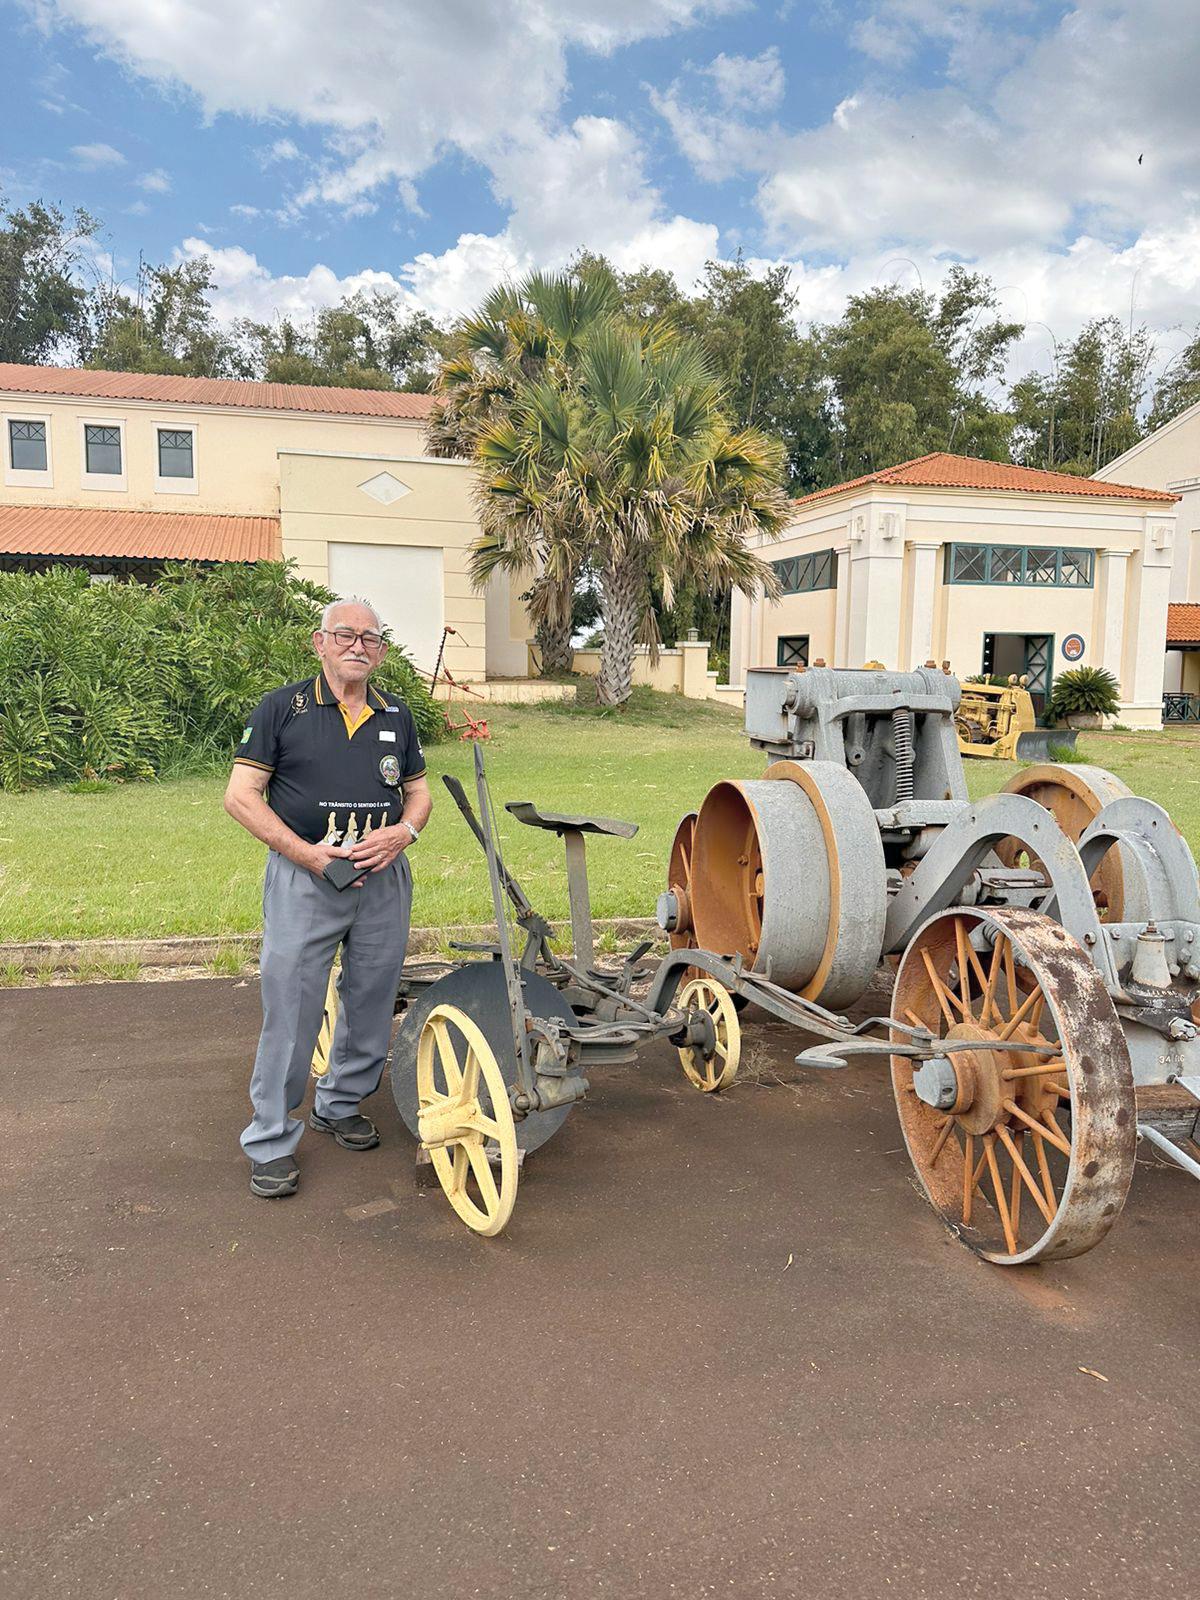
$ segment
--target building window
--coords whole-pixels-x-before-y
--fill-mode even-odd
[[[950,584],[1092,587],[1094,579],[1094,551],[1053,547],[1030,547],[1010,545],[950,544],[946,554],[945,581]]]
[[[122,476],[122,466],[121,429],[114,425],[86,424],[84,429],[85,439],[85,471],[91,475],[103,475]]]
[[[9,429],[10,465],[14,471],[46,472],[48,468],[47,427],[44,421],[10,420]]]
[[[193,436],[191,430],[175,430],[158,428],[158,472],[160,477],[189,479],[194,476],[193,453]]]
[[[777,666],[787,668],[808,667],[810,635],[779,636],[777,640]]]
[[[772,566],[780,581],[783,593],[791,594],[836,588],[837,579],[837,554],[832,550],[824,550],[771,562]]]

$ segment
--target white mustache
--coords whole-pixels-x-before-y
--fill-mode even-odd
[[[349,655],[346,659],[357,664],[369,664],[369,658],[362,655]]]

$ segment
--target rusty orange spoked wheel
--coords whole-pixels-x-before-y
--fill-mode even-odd
[[[668,934],[670,949],[694,948],[696,944],[691,907],[693,848],[697,814],[693,812],[684,816],[678,825],[672,845],[668,867],[668,891],[676,897],[676,927]]]
[[[1107,770],[1084,764],[1060,765],[1050,763],[1031,766],[1012,777],[1001,792],[1027,795],[1051,813],[1067,837],[1076,843],[1102,808],[1112,800],[1132,794],[1127,786]],[[1120,846],[1108,851],[1090,881],[1100,919],[1115,922],[1123,920],[1124,886]],[[1036,869],[1040,864],[1018,840],[1009,838],[999,842],[995,851],[1006,866],[1028,866]]]
[[[914,1068],[908,1057],[892,1057],[893,1085],[906,1146],[929,1199],[953,1231],[984,1258],[1006,1266],[1079,1255],[1099,1243],[1124,1205],[1133,1171],[1136,1113],[1129,1053],[1120,1022],[1099,973],[1082,948],[1055,921],[1029,910],[998,908],[946,912],[926,922],[904,954],[895,985],[891,1017],[904,1024],[926,1027],[939,1038],[972,1044]],[[1012,1039],[1043,1047],[1038,1053],[997,1048]]]

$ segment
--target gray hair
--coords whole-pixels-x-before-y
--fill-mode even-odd
[[[358,606],[371,612],[375,619],[376,625],[381,633],[385,631],[385,624],[377,609],[369,602],[359,596],[351,596],[332,601],[323,608],[319,625],[321,632],[329,629],[333,614],[339,609],[350,606]]]

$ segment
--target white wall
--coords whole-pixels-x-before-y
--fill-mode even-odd
[[[329,585],[340,597],[362,596],[379,610],[395,642],[404,647],[417,667],[431,674],[436,664],[445,618],[445,593],[442,548],[331,542],[328,547]]]

